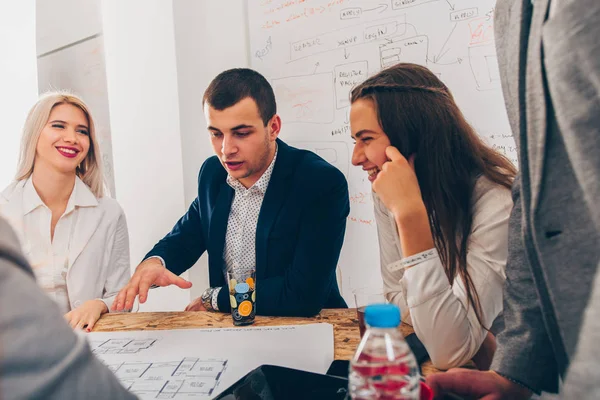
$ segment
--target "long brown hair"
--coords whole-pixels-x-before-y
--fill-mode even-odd
[[[451,285],[458,274],[463,281],[469,302],[474,308],[479,322],[483,326],[481,306],[478,295],[467,269],[467,248],[473,220],[472,197],[477,178],[484,176],[495,183],[510,189],[517,171],[513,164],[504,156],[485,144],[465,119],[448,88],[427,68],[416,64],[400,63],[378,73],[353,89],[351,93],[351,104],[360,99],[371,99],[376,107],[380,125],[394,147],[406,158],[415,153],[415,170],[427,211],[435,245]]]

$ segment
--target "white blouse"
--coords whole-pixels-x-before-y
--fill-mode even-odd
[[[130,273],[128,231],[123,211],[114,199],[107,197],[97,199],[84,182],[77,178],[64,213],[57,222],[53,239],[51,239],[51,210],[43,203],[30,179],[14,183],[4,190],[0,196],[0,214],[9,221],[19,236],[24,254],[30,263],[34,272],[38,283],[50,297],[54,299],[63,313],[79,306],[88,300],[101,299],[109,309],[116,294],[129,281]]]
[[[387,300],[400,307],[403,321],[412,325],[417,336],[425,346],[433,363],[437,368],[446,369],[463,365],[477,353],[487,333],[477,319],[474,308],[469,303],[462,279],[458,275],[451,287],[439,257],[432,259],[405,270],[396,267],[402,255],[399,237],[394,218],[374,192],[373,194],[380,249],[381,269],[384,285],[384,290]],[[483,177],[476,182],[472,199],[473,221],[467,251],[467,269],[480,299],[483,324],[489,329],[502,310],[503,306],[503,288],[506,277],[505,268],[508,252],[508,222],[513,203],[510,190]]]
[[[51,243],[49,235],[43,238],[41,232],[50,232],[51,211],[42,203],[38,212],[31,212],[24,217],[27,235],[30,236],[25,251],[28,255],[34,274],[39,285],[57,304],[63,315],[71,310],[69,302],[66,280],[68,269],[68,254],[73,235],[75,220],[79,211],[74,206],[70,200],[64,214],[56,224],[54,237]],[[34,240],[37,245],[31,245]]]

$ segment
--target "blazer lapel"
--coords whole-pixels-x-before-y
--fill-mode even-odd
[[[29,253],[31,252],[32,246],[25,235],[26,230],[24,226],[24,216],[25,212],[24,203],[24,187],[27,180],[22,180],[12,184],[0,194],[0,217],[5,218],[14,231],[18,238],[21,250],[26,257],[29,257]]]
[[[69,246],[68,265],[69,270],[70,270],[100,224],[104,213],[103,208],[99,206],[99,203],[95,196],[85,184],[78,176],[75,181],[75,185],[71,197],[67,206],[67,210],[72,209],[73,226],[71,227],[69,236],[70,242]]]
[[[23,180],[12,184],[0,194],[2,198],[0,202],[0,215],[6,219],[7,219],[13,228],[20,232],[24,232],[23,225],[23,217],[24,213],[23,202],[23,195],[25,180]],[[5,205],[1,203],[5,201]]]
[[[287,196],[292,180],[288,178],[294,172],[294,161],[289,146],[278,139],[278,152],[273,171],[261,208],[257,225],[256,234],[256,269],[257,279],[264,278],[266,271],[266,266],[269,234],[272,228],[278,214]]]
[[[69,271],[81,253],[90,240],[92,236],[99,226],[104,212],[99,206],[93,206],[91,207],[79,207],[74,210],[75,216],[75,224],[71,229],[71,240],[69,249],[68,264]]]
[[[209,277],[211,286],[219,286],[224,283],[223,262],[223,253],[225,241],[226,230],[234,192],[232,188],[224,181],[221,185],[211,217],[209,225],[208,248],[212,262],[209,266]],[[216,261],[218,265],[214,265]]]
[[[531,191],[531,207],[535,208],[538,202],[541,182],[543,174],[545,148],[547,132],[547,102],[544,78],[542,44],[542,29],[548,12],[549,0],[537,0],[534,4],[528,45],[526,81],[526,101],[528,157]]]
[[[531,14],[531,4],[529,0],[499,0],[496,7],[496,14],[495,18],[497,54],[502,80],[502,87],[508,114],[515,141],[518,148],[520,158],[520,149],[525,148],[521,142],[526,132],[524,124],[526,120],[524,114],[525,102],[522,90],[525,84],[524,80],[526,68],[527,44]]]

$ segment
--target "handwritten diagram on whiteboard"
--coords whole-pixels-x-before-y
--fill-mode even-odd
[[[345,241],[338,269],[343,295],[350,306],[354,304],[352,289],[363,286],[381,286],[377,239],[370,185],[363,170],[351,165],[352,143],[349,124],[349,93],[354,86],[382,69],[401,62],[409,62],[425,65],[447,84],[468,120],[488,143],[516,162],[516,150],[509,126],[502,95],[495,48],[493,19],[495,0],[248,0],[251,66],[266,76],[273,86],[282,123],[281,138],[293,145],[314,151],[342,171],[347,177],[350,189],[351,211],[348,221]]]
[[[123,385],[142,399],[174,399],[213,398],[247,373],[263,364],[280,365],[324,374],[334,358],[333,326],[329,324],[309,324],[297,326],[254,327],[211,329],[189,329],[162,331],[95,332],[85,335],[93,353],[112,370]]]

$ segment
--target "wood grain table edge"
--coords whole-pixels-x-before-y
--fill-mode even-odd
[[[230,314],[224,313],[202,312],[140,312],[138,313],[112,313],[104,314],[94,327],[93,332],[108,332],[142,330],[198,329],[205,328],[234,328]],[[324,309],[317,316],[308,318],[292,317],[279,317],[257,316],[253,327],[268,326],[297,325],[317,323],[329,323],[333,325],[334,331],[334,353],[335,359],[344,360],[350,360],[353,356],[360,341],[356,309]],[[422,371],[425,376],[439,371],[428,361],[422,364]],[[412,327],[402,323],[401,330],[405,336],[413,332]],[[246,327],[234,327],[242,330]]]

